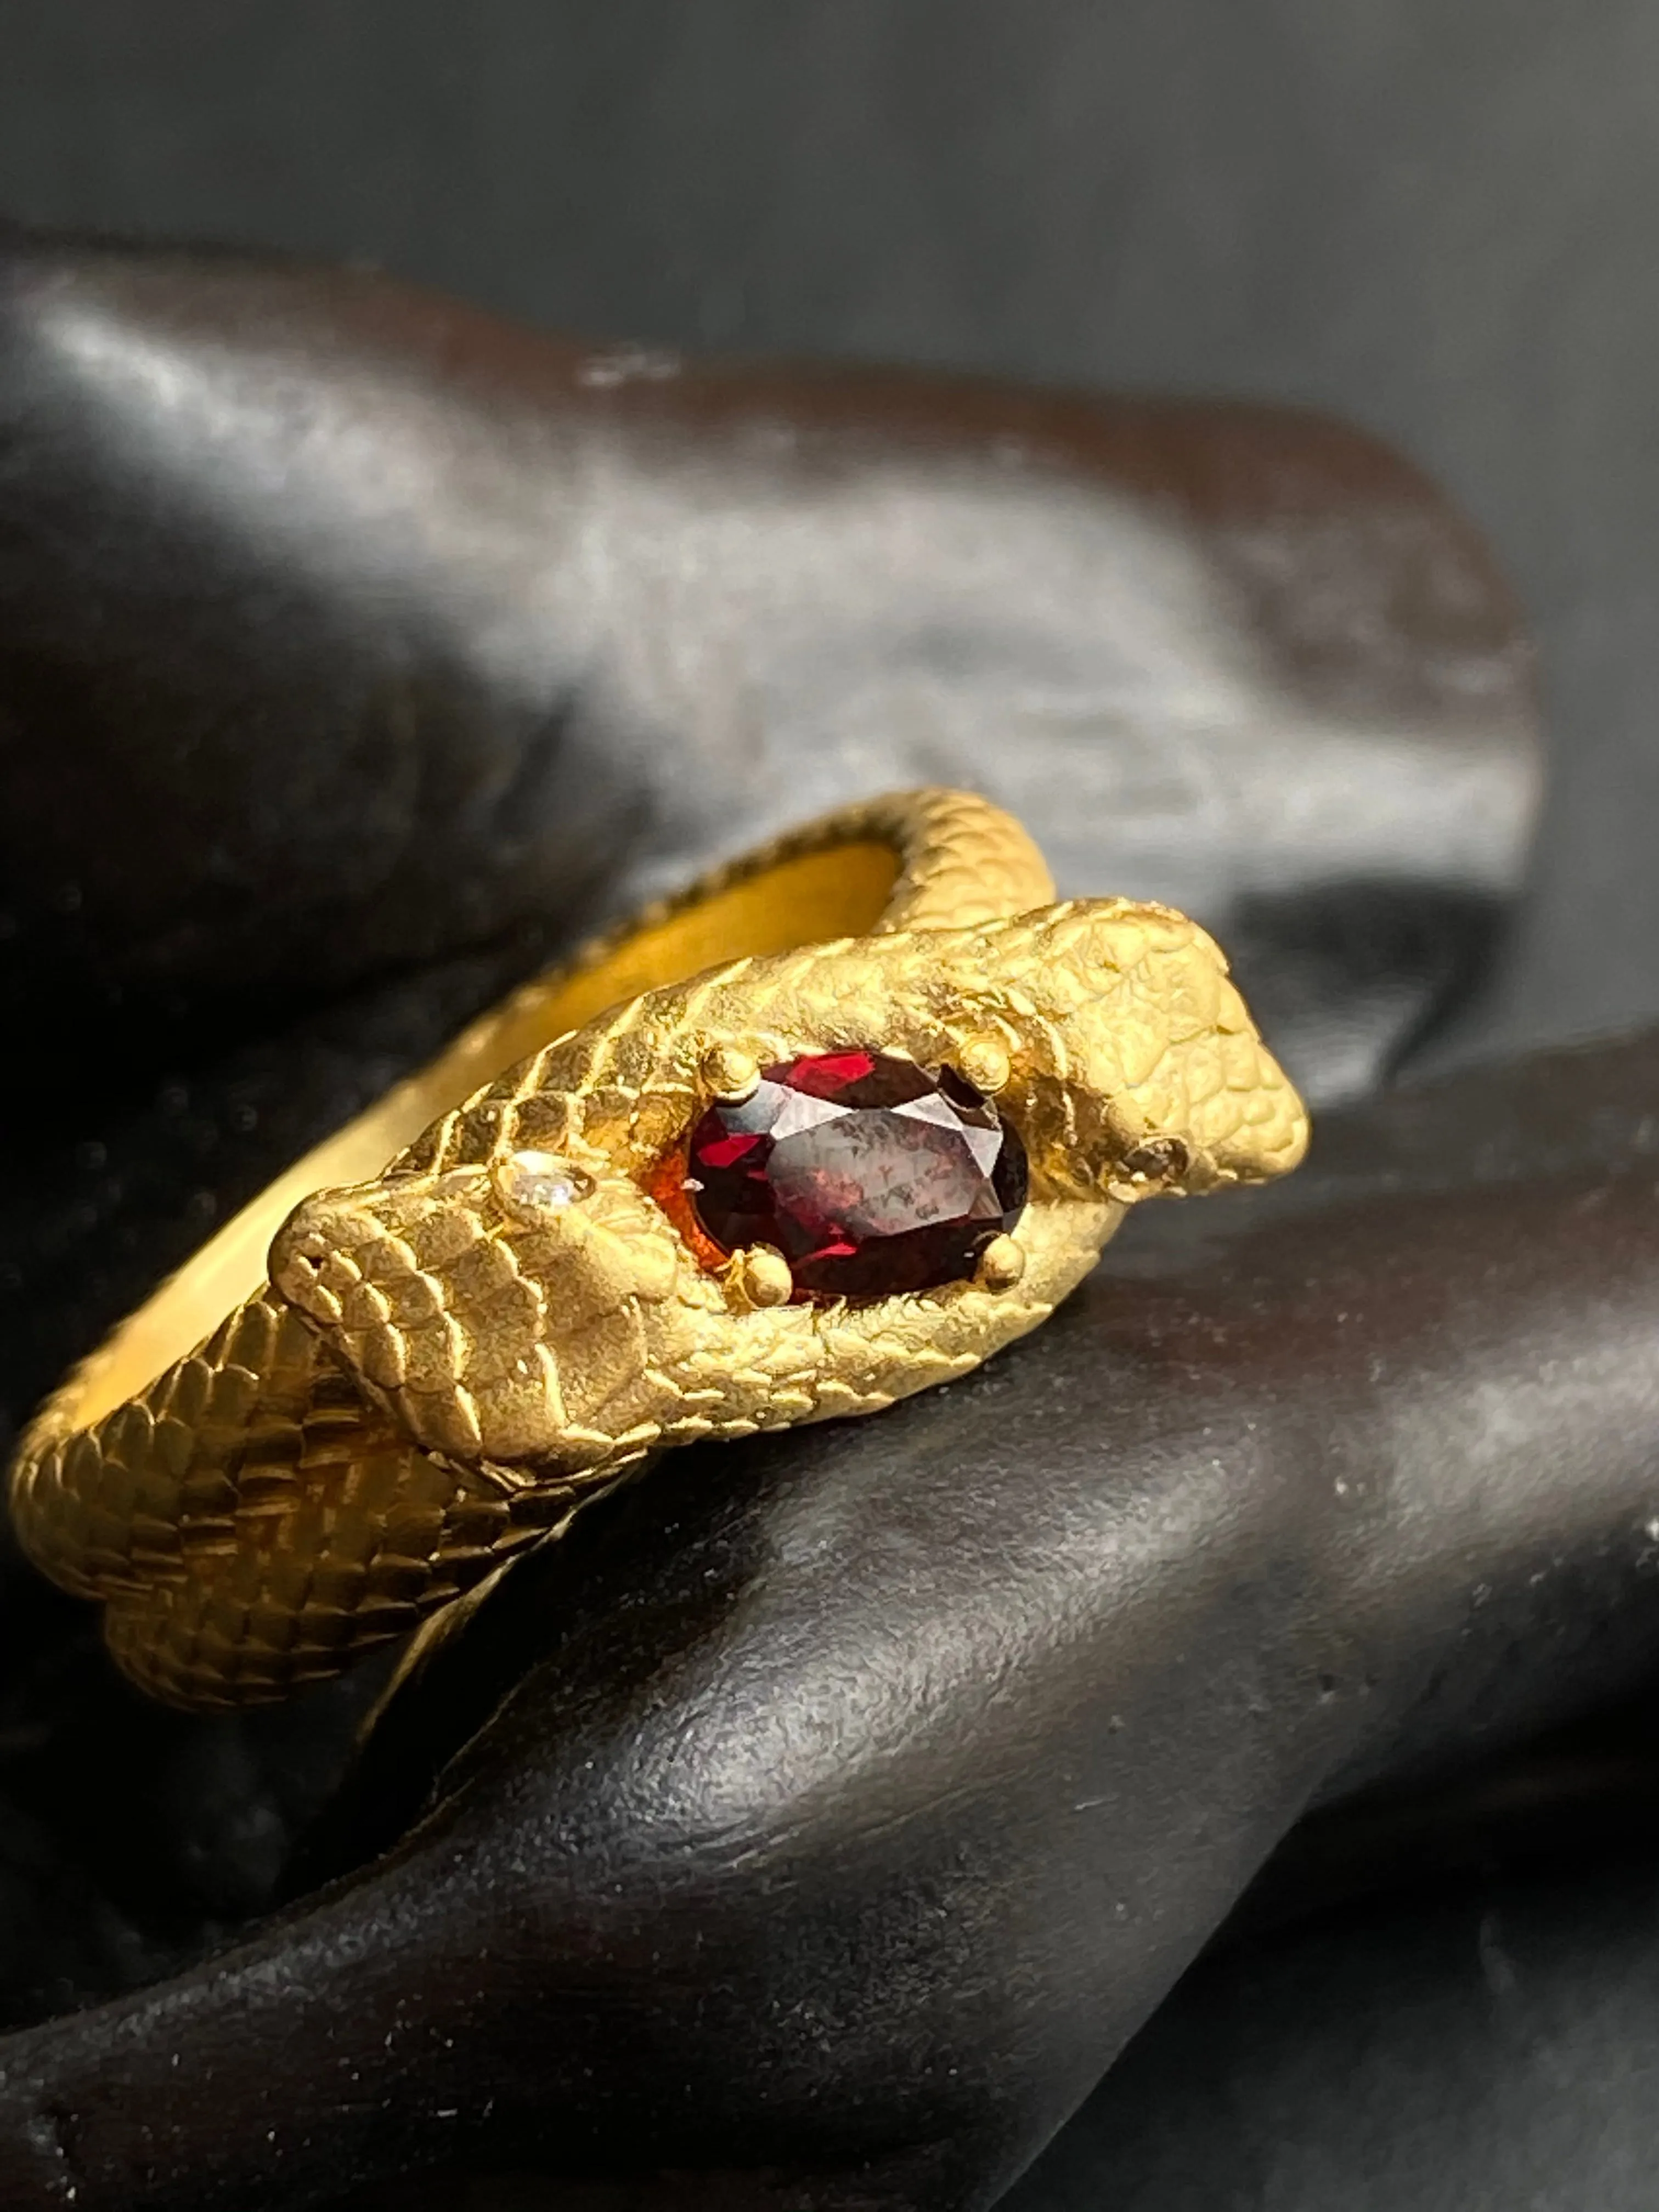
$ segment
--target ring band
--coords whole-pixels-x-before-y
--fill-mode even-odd
[[[874,1410],[970,1368],[1042,1321],[1083,1277],[1135,1200],[1265,1179],[1296,1165],[1308,1135],[1300,1099],[1261,1044],[1212,940],[1172,909],[1115,900],[1056,903],[1044,862],[1018,822],[972,795],[934,789],[880,799],[829,817],[715,872],[521,990],[252,1201],[68,1377],[23,1435],[9,1478],[13,1520],[28,1556],[66,1590],[104,1602],[109,1647],[143,1688],[194,1708],[264,1701],[331,1674],[416,1624],[668,1446]]]

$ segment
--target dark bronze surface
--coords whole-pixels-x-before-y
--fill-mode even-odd
[[[3,2002],[19,2031],[0,2045],[0,2199],[9,2206],[321,2207],[374,2186],[396,2203],[898,2209],[986,2203],[1085,2095],[1310,1804],[1422,1805],[1448,1766],[1566,1723],[1651,1674],[1659,1228],[1650,1113],[1659,1050],[1642,1043],[1398,1092],[1326,1121],[1313,1164],[1282,1195],[1148,1218],[1048,1329],[969,1382],[883,1418],[667,1467],[508,1581],[394,1706],[356,1772],[331,1788],[362,1682],[258,1722],[205,1725],[142,1710],[106,1675],[82,1613],[8,1568],[0,1701]],[[1182,897],[1239,946],[1243,979],[1316,1091],[1362,1089],[1477,981],[1522,871],[1537,770],[1523,648],[1479,549],[1418,479],[1352,433],[1278,413],[1043,398],[908,380],[703,369],[559,348],[374,280],[221,259],[19,246],[0,315],[0,877],[9,1032],[53,1054],[60,1095],[5,1103],[3,1394],[13,1414],[213,1217],[581,917],[844,789],[950,774],[1019,806],[1073,884]],[[1345,1886],[1401,1849],[1333,1808],[1301,1832]],[[196,1958],[270,1900],[294,1828],[319,1808],[284,1917]],[[245,988],[255,915],[278,951]]]
[[[519,1569],[384,1727],[313,1858],[351,1864],[415,1821],[387,1859],[199,1971],[12,2042],[0,2130],[5,2201],[46,2205],[66,2171],[90,2203],[325,2203],[340,2178],[446,2161],[570,2171],[774,2170],[778,2205],[968,2204],[1038,2146],[1206,1939],[1309,1801],[1509,1741],[1643,1681],[1659,1656],[1652,1588],[1659,1227],[1650,1114],[1659,1050],[1649,1043],[1529,1066],[1378,1104],[1338,1128],[1323,1188],[1296,1206],[1243,1202],[1228,1232],[1137,1238],[1043,1334],[975,1380],[871,1425],[709,1455],[592,1514],[575,1540]]]
[[[17,242],[0,270],[1,529],[0,1007],[57,1019],[64,1003],[137,1025],[172,1012],[198,1052],[204,1022],[264,1036],[275,1015],[401,968],[621,907],[702,858],[881,784],[975,780],[1026,820],[1054,863],[1062,890],[1167,897],[1213,926],[1279,1000],[1279,1029],[1316,1089],[1361,1083],[1454,991],[1485,922],[1512,892],[1535,800],[1535,732],[1528,656],[1511,606],[1474,537],[1402,462],[1352,429],[1278,409],[1078,398],[869,372],[763,368],[555,343],[390,282],[238,258],[74,251]],[[85,1054],[107,1050],[101,1022],[62,1039]]]

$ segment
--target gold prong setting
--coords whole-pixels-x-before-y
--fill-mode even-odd
[[[990,1238],[979,1254],[974,1278],[976,1286],[996,1293],[1011,1290],[1020,1282],[1025,1271],[1026,1255],[1015,1236],[1004,1232]]]
[[[701,1055],[698,1072],[701,1086],[707,1096],[718,1104],[739,1105],[754,1095],[761,1079],[760,1063],[755,1054],[738,1046],[729,1043],[710,1045]]]
[[[956,1070],[983,1097],[990,1098],[1006,1088],[1012,1078],[1012,1068],[1010,1053],[1000,1038],[988,1032],[966,1038],[953,1059]]]
[[[728,1271],[728,1280],[740,1304],[759,1311],[776,1308],[789,1303],[795,1289],[787,1259],[773,1245],[758,1243],[743,1248],[734,1255]]]

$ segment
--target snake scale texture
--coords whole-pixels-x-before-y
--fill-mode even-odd
[[[453,1048],[455,1104],[374,1178],[307,1200],[276,1237],[270,1280],[140,1394],[82,1425],[106,1351],[72,1376],[26,1434],[12,1476],[12,1511],[25,1548],[64,1588],[103,1602],[113,1654],[147,1690],[183,1705],[232,1705],[283,1695],[402,1633],[668,1446],[869,1411],[966,1370],[1040,1322],[1083,1276],[1135,1199],[1261,1179],[1296,1164],[1307,1139],[1302,1104],[1261,1042],[1211,939],[1170,909],[1115,900],[1054,903],[1047,867],[1017,822],[971,795],[930,790],[848,809],[716,872],[516,995]],[[1033,1176],[1018,1284],[996,1291],[975,1283],[860,1303],[746,1305],[662,1195],[707,1091],[699,1072],[711,1045],[735,1044],[761,1061],[854,1047],[953,1065],[992,1040],[1012,1071],[997,1105],[1023,1136]],[[696,918],[807,856],[875,852],[886,873],[861,933],[824,943],[779,944],[775,900],[759,949],[684,974],[653,971],[696,943]],[[514,1207],[499,1170],[518,1153],[555,1154],[580,1174],[583,1200],[551,1214]]]

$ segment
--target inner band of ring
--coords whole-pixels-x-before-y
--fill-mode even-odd
[[[318,1188],[373,1177],[432,1122],[503,1070],[622,1000],[734,958],[892,930],[962,927],[1044,905],[1054,895],[1046,864],[1018,823],[986,802],[957,792],[925,791],[877,800],[830,816],[703,878],[516,993],[465,1031],[445,1053],[289,1170],[235,1217],[71,1375],[25,1433],[11,1474],[12,1513],[21,1541],[37,1565],[76,1594],[114,1600],[106,1625],[115,1656],[147,1688],[177,1703],[220,1705],[281,1695],[301,1682],[337,1672],[369,1645],[402,1633],[572,1506],[554,1490],[527,1520],[483,1472],[445,1468],[363,1411],[344,1380],[319,1373],[319,1348],[262,1288],[270,1238],[297,1203]],[[230,1486],[216,1455],[196,1450],[201,1431],[225,1416],[227,1393],[250,1427],[251,1448]]]

